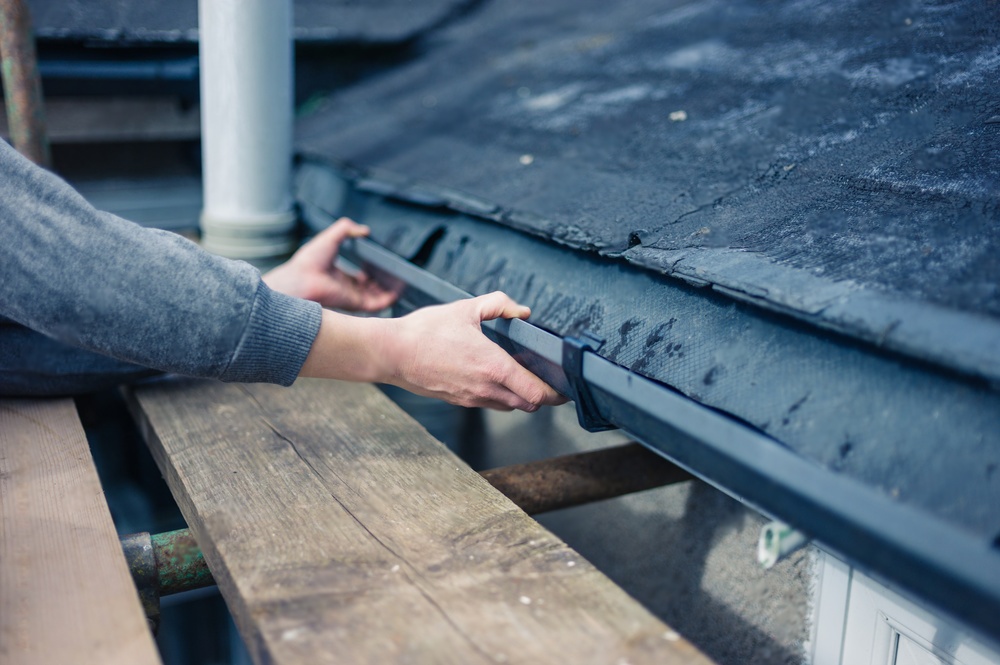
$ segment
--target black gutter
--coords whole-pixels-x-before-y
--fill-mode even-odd
[[[736,498],[803,531],[819,543],[890,586],[915,594],[991,640],[1000,640],[1000,553],[988,540],[980,540],[944,522],[898,502],[858,482],[809,461],[756,430],[586,350],[581,359],[582,379],[598,412],[595,416],[623,429],[650,448]],[[356,240],[343,247],[343,257],[380,277],[406,284],[402,305],[412,307],[470,297],[466,292],[425,271],[369,240]],[[566,395],[572,395],[571,381],[563,367],[566,341],[531,324],[516,320],[486,322],[483,330],[529,368]]]

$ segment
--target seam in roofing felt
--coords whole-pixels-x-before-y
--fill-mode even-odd
[[[801,270],[766,261],[754,253],[730,248],[689,248],[678,251],[637,246],[609,257],[620,258],[638,267],[698,286],[707,286],[729,297],[910,357],[989,382],[1000,388],[1000,323],[985,317],[926,303],[889,296],[849,281],[830,282]],[[605,253],[568,243],[517,221],[520,217],[546,219],[537,215],[513,210],[447,187],[422,183],[381,169],[364,171],[350,165],[333,163],[327,158],[304,154],[303,161],[314,161],[333,168],[341,177],[361,189],[419,206],[444,208],[500,224],[579,251]]]

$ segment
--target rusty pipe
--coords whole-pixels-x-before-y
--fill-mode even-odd
[[[151,535],[147,531],[123,536],[120,541],[152,633],[157,633],[160,616],[160,597],[213,585],[215,581],[205,562],[201,550],[188,528],[169,532]]]
[[[15,148],[34,163],[47,168],[50,164],[50,153],[45,124],[40,76],[38,72],[36,55],[29,11],[24,0],[0,0],[0,65],[10,137]]]
[[[632,443],[594,451],[557,457],[530,463],[512,465],[480,472],[486,480],[528,514],[537,514],[619,496],[692,479],[690,474],[639,444]]]
[[[160,594],[163,596],[214,585],[215,581],[205,562],[202,552],[189,528],[152,535],[151,538],[158,573]]]
[[[190,530],[184,529],[150,535],[147,531],[125,536],[121,538],[137,587],[142,591],[147,588],[152,588],[158,597],[215,585],[214,579],[205,562],[202,552]]]

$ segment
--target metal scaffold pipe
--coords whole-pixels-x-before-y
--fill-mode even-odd
[[[204,202],[201,220],[204,248],[232,258],[262,260],[287,254],[293,249],[295,220],[291,191],[293,86],[292,6],[290,0],[200,0],[199,5],[199,44]]]
[[[532,515],[585,504],[685,481],[693,478],[690,474],[639,444],[632,443],[625,445],[498,468],[479,472],[486,480],[528,514]]]
[[[148,531],[121,536],[121,544],[151,630],[155,633],[160,625],[160,597],[214,585],[215,581],[205,561],[201,550],[189,528],[151,535]]]
[[[164,596],[214,585],[215,581],[205,561],[201,550],[191,531],[186,528],[169,532],[154,534],[150,538],[156,563],[160,596]]]
[[[50,163],[49,145],[46,134],[40,77],[38,73],[34,41],[31,26],[30,14],[24,0],[0,0],[0,65],[10,137],[15,148],[29,159],[41,166],[48,167]]]

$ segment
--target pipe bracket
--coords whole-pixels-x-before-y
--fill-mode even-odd
[[[615,425],[602,416],[586,382],[583,377],[583,359],[586,352],[597,352],[605,341],[589,331],[582,331],[579,337],[568,336],[564,338],[562,350],[562,367],[568,381],[572,397],[575,403],[579,424],[587,431],[594,432],[618,429]]]

